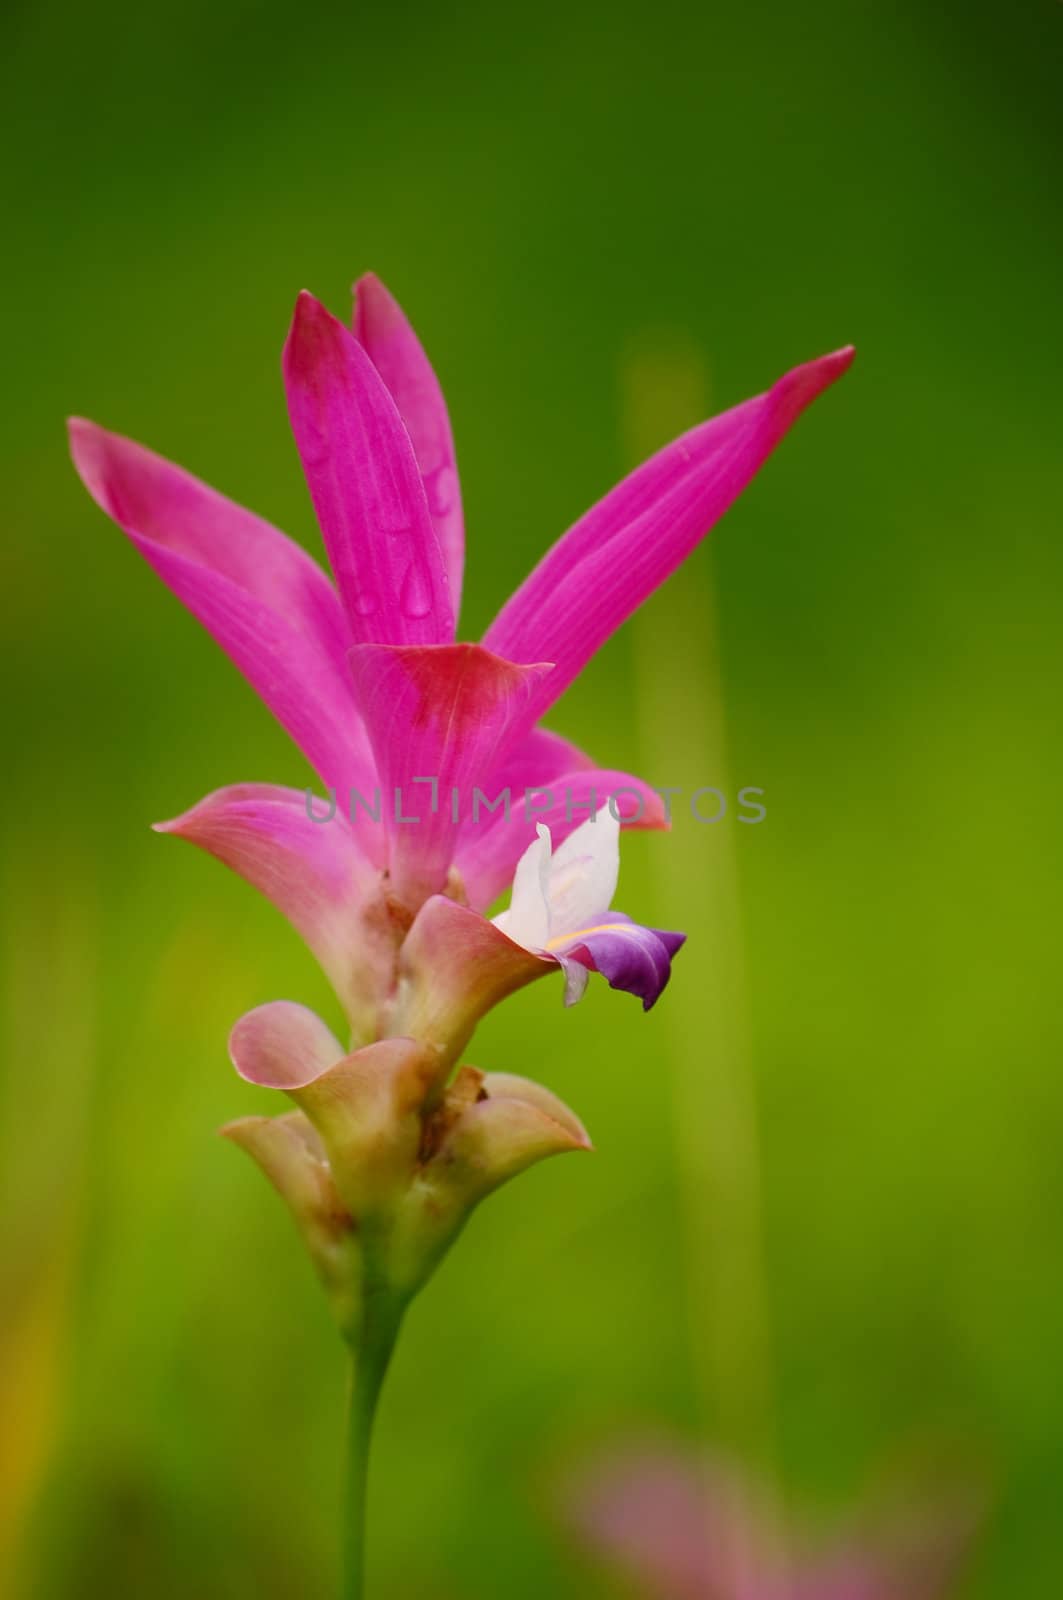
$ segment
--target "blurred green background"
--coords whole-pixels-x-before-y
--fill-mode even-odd
[[[300,759],[223,657],[87,499],[67,461],[62,418],[76,411],[143,440],[319,549],[284,407],[277,362],[295,292],[305,284],[341,312],[354,275],[374,268],[405,302],[443,379],[456,432],[469,528],[468,638],[573,517],[670,432],[763,388],[788,366],[852,339],[858,365],[809,415],[692,564],[606,650],[551,720],[606,761],[663,783],[764,787],[768,820],[633,837],[624,854],[621,905],[692,934],[667,997],[649,1018],[599,983],[571,1015],[544,983],[494,1013],[470,1053],[479,1065],[540,1076],[582,1113],[599,1154],[545,1165],[490,1201],[412,1312],[383,1405],[373,1488],[372,1587],[376,1599],[612,1594],[557,1530],[558,1485],[584,1451],[639,1427],[714,1442],[773,1471],[811,1515],[844,1516],[872,1472],[940,1449],[993,1486],[993,1510],[966,1594],[1035,1600],[1063,1590],[1063,1334],[1060,942],[1059,315],[1059,5],[722,5],[327,8],[190,3],[91,7],[46,3],[7,9],[0,100],[7,129],[3,635],[4,779],[3,1321],[0,1325],[0,1590],[13,1596],[312,1597],[332,1592],[343,1378],[340,1350],[286,1215],[258,1174],[213,1129],[264,1104],[227,1066],[225,1034],[241,1011],[282,994],[335,1013],[323,980],[289,928],[236,877],[147,827],[232,780],[306,781]]]

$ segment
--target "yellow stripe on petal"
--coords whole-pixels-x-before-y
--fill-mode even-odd
[[[646,931],[631,924],[618,922],[599,924],[566,933],[548,941],[543,948],[548,952],[565,945],[578,942],[590,936],[607,932],[633,933]]]

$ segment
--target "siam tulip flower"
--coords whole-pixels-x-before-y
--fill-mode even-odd
[[[464,565],[464,531],[452,433],[438,381],[403,312],[375,277],[357,284],[353,326],[345,327],[308,293],[300,294],[282,363],[292,427],[335,581],[302,549],[267,523],[144,448],[81,419],[70,423],[74,462],[92,496],[230,657],[288,733],[328,791],[328,802],[270,783],[240,783],[217,791],[159,829],[205,848],[267,895],[302,936],[332,983],[350,1028],[349,1049],[306,1009],[284,1001],[252,1011],[234,1029],[230,1054],[243,1077],[287,1093],[297,1109],[275,1118],[247,1118],[224,1131],[253,1155],[288,1203],[356,1358],[353,1458],[360,1466],[377,1391],[403,1309],[482,1196],[536,1159],[588,1145],[581,1123],[542,1086],[460,1063],[478,1019],[512,991],[562,968],[567,1002],[579,999],[591,970],[653,1005],[684,936],[645,928],[609,908],[617,878],[619,826],[661,828],[667,821],[663,798],[639,778],[603,765],[539,722],[609,636],[690,553],[764,463],[803,409],[850,365],[849,348],[790,371],[767,392],[692,430],[638,468],[570,527],[501,610],[479,644],[455,641]],[[485,913],[512,881],[511,907],[492,922]],[[357,1593],[358,1536],[348,1593]],[[357,1474],[351,1516],[358,1526]]]
[[[636,777],[605,767],[538,722],[610,635],[685,558],[747,484],[805,407],[848,367],[853,353],[845,349],[790,371],[769,392],[695,428],[642,465],[573,525],[503,607],[479,645],[454,643],[463,572],[463,526],[451,429],[438,381],[401,310],[380,283],[370,275],[358,284],[353,330],[347,329],[306,292],[300,296],[283,358],[292,426],[336,582],[284,535],[146,449],[81,420],[70,425],[74,460],[91,494],[218,641],[281,722],[339,804],[328,823],[312,820],[302,791],[245,783],[219,791],[164,827],[217,855],[270,895],[323,961],[359,1040],[378,1038],[400,947],[414,918],[439,893],[482,914],[507,886],[540,821],[558,844],[610,795],[627,826],[665,827],[662,798]],[[548,804],[471,815],[477,788],[486,796],[543,789]]]
[[[724,1462],[688,1458],[676,1451],[651,1445],[638,1447],[591,1467],[569,1490],[568,1517],[582,1543],[632,1580],[643,1600],[944,1600],[953,1590],[977,1528],[979,1495],[971,1494],[890,1518],[888,1522],[869,1523],[814,1541],[783,1525],[767,1494]]]

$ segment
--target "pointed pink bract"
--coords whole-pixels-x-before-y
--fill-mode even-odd
[[[413,445],[433,524],[447,573],[455,622],[460,609],[464,561],[464,526],[455,451],[446,403],[436,375],[421,344],[398,303],[374,274],[365,274],[355,286],[354,331],[390,392]]]
[[[512,659],[552,659],[556,670],[536,696],[529,720],[534,720],[564,691],[618,626],[680,565],[746,486],[805,407],[849,367],[854,352],[848,348],[791,370],[768,392],[702,425],[668,446],[617,486],[557,543],[505,605],[484,636],[484,645]]]
[[[372,773],[368,748],[343,659],[349,637],[339,604],[324,572],[300,548],[268,524],[143,447],[81,419],[71,419],[70,438],[74,464],[97,504],[116,522],[167,585],[210,632],[288,732],[325,783],[362,785]]]
[[[306,291],[299,298],[282,360],[292,427],[354,643],[427,645],[449,642],[453,637],[453,614],[442,557],[410,438],[382,378],[355,336]]]

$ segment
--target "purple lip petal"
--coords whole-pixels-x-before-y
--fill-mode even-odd
[[[645,463],[600,501],[562,537],[505,605],[483,638],[486,646],[512,659],[552,659],[556,671],[536,696],[533,714],[537,718],[574,680],[608,637],[685,559],[755,475],[803,409],[849,367],[854,353],[849,347],[789,371],[768,392],[695,428]]]
[[[464,525],[455,451],[446,403],[436,375],[418,339],[396,300],[373,273],[365,274],[355,286],[354,333],[370,357],[394,401],[412,443],[447,574],[455,621],[460,608],[464,560]]]
[[[453,616],[444,565],[410,438],[382,378],[358,340],[309,293],[300,294],[282,361],[292,427],[354,643],[429,645],[453,639]]]
[[[655,929],[651,930],[666,948],[669,958],[673,958],[686,941],[687,933]]]
[[[575,961],[605,977],[611,987],[632,993],[642,1000],[644,1010],[650,1010],[670,980],[672,957],[685,942],[686,934],[651,929],[636,923],[622,913],[609,910],[586,929],[576,931],[563,943],[552,947],[552,954],[567,961]]]
[[[339,604],[326,576],[302,550],[271,526],[141,446],[78,418],[69,423],[73,463],[96,502],[121,528],[162,579],[214,637],[285,728],[325,783],[365,784],[371,771],[365,736],[358,717],[344,659],[348,633]]]
[[[428,895],[443,890],[459,825],[452,813],[452,790],[458,790],[459,805],[466,805],[474,787],[504,759],[514,732],[540,679],[551,670],[548,663],[524,666],[503,660],[479,645],[462,644],[431,647],[358,646],[350,651],[350,665],[372,743],[383,790],[385,819],[390,838],[390,868],[394,893],[414,911]],[[395,791],[400,791],[401,815],[420,820],[403,822],[396,817]],[[415,779],[436,779],[436,809],[432,812],[433,786]]]

